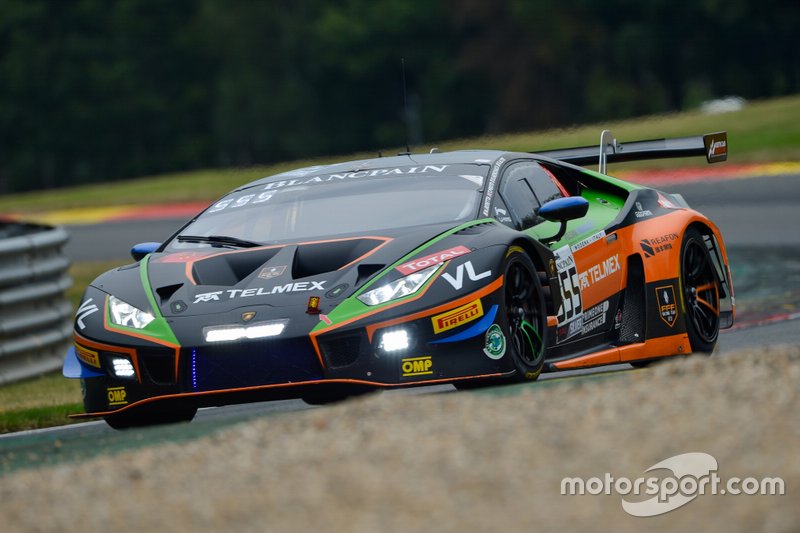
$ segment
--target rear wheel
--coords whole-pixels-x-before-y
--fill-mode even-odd
[[[681,251],[681,261],[680,284],[686,312],[686,327],[692,351],[711,353],[717,342],[720,324],[719,316],[720,298],[720,285],[709,252],[702,234],[696,228],[689,228],[684,235]]]
[[[543,368],[546,342],[546,315],[544,293],[535,268],[527,254],[520,247],[511,247],[507,253],[504,269],[504,333],[508,340],[508,349],[517,372],[514,377],[514,381],[532,381],[538,378]]]

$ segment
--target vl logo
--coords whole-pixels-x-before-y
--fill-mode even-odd
[[[99,310],[97,305],[93,304],[93,299],[89,298],[84,302],[82,303],[77,312],[76,318],[77,324],[82,331],[86,326],[83,320]]]
[[[468,261],[463,264],[457,266],[455,278],[448,273],[445,273],[441,276],[450,283],[457,291],[462,289],[464,272],[465,271],[470,281],[478,281],[487,277],[491,276],[491,269],[476,275],[472,261]]]

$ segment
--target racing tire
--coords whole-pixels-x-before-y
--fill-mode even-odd
[[[467,379],[452,382],[457,390],[471,390],[517,382],[535,381],[541,373],[544,365],[544,356],[546,344],[546,317],[544,293],[539,276],[532,262],[523,249],[517,246],[511,246],[508,250],[503,265],[504,280],[503,293],[503,303],[497,324],[493,325],[487,333],[487,347],[485,351],[487,356],[500,359],[508,352],[515,370],[511,378]],[[496,328],[494,337],[502,346],[488,347],[491,329]]]
[[[503,267],[504,279],[503,292],[502,323],[503,334],[507,340],[507,349],[516,372],[511,379],[516,382],[535,381],[543,370],[546,344],[547,320],[544,291],[534,264],[522,248],[513,245],[507,252]]]
[[[686,328],[692,352],[711,354],[718,339],[720,324],[719,314],[720,304],[720,284],[703,235],[696,228],[690,227],[686,231],[682,240],[680,258],[681,263],[679,282],[684,304]]]
[[[112,428],[116,430],[124,430],[133,428],[151,426],[185,422],[190,422],[196,414],[198,408],[192,408],[186,407],[165,409],[165,408],[144,407],[130,412],[125,412],[115,415],[105,417],[105,422]]]

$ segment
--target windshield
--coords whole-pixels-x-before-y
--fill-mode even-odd
[[[457,223],[474,219],[477,213],[483,176],[474,175],[481,167],[469,167],[470,174],[446,175],[381,176],[370,179],[325,181],[326,177],[301,181],[299,185],[272,182],[232,193],[214,204],[195,221],[181,231],[181,236],[220,236],[263,244],[284,241],[296,241],[329,236],[360,233],[368,234],[387,229],[439,223]],[[173,240],[168,249],[181,249],[211,245],[207,242],[185,237]]]

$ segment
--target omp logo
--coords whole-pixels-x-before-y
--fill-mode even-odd
[[[472,281],[478,281],[487,277],[491,276],[491,270],[487,270],[477,275],[470,260],[465,263],[457,266],[455,278],[448,273],[445,273],[441,276],[452,285],[455,290],[460,290],[463,285],[463,276],[465,269],[469,279]]]
[[[124,405],[128,403],[127,399],[127,395],[125,387],[113,387],[107,388],[107,392],[108,404],[109,406]]]
[[[432,317],[432,322],[435,335],[436,334],[452,329],[478,318],[484,314],[480,299],[469,303],[442,314]]]
[[[83,347],[82,345],[75,344],[76,354],[79,359],[84,362],[88,364],[97,368],[100,368],[100,365],[98,352],[93,351]]]
[[[417,271],[443,262],[465,254],[469,253],[470,249],[464,246],[458,246],[453,248],[440,252],[416,259],[396,267],[397,270],[406,275],[413,273]]]
[[[432,367],[432,356],[422,356],[424,357],[406,358],[401,360],[402,377],[409,377],[427,375],[433,374]]]
[[[89,316],[99,310],[98,306],[93,304],[93,299],[89,298],[81,304],[77,312],[76,317],[76,321],[78,326],[82,331],[86,326],[84,320]]]

